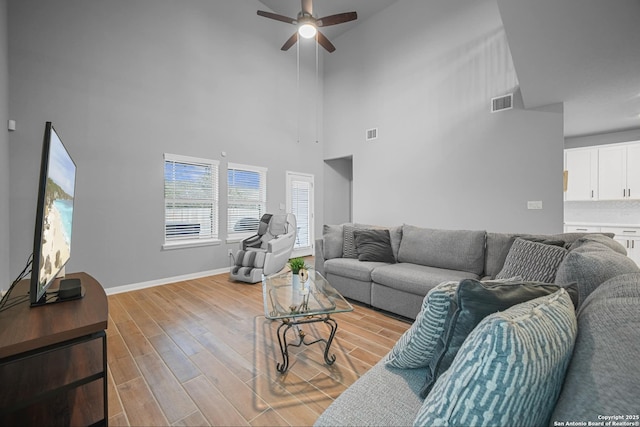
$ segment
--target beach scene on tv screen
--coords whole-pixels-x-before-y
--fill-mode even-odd
[[[75,166],[55,132],[51,133],[51,145],[45,194],[44,218],[42,234],[42,242],[39,277],[39,283],[41,287],[46,285],[59,271],[70,258],[72,222],[73,212],[73,204],[75,185]]]

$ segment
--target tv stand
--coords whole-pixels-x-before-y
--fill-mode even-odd
[[[65,301],[67,304],[49,304],[32,308],[27,301],[0,312],[0,404],[0,425],[106,425],[108,420],[107,389],[107,345],[105,332],[108,320],[108,302],[103,288],[94,278],[85,273],[73,273],[65,277],[80,279],[87,293],[84,298]],[[23,280],[12,290],[12,296],[26,295],[29,290],[29,280]],[[51,287],[59,287],[58,282]]]

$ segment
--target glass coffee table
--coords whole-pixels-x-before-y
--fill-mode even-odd
[[[325,342],[324,360],[328,365],[332,365],[336,358],[335,354],[329,356],[330,347],[338,327],[337,322],[330,316],[336,313],[353,311],[353,307],[329,283],[321,274],[309,268],[307,281],[300,279],[300,275],[286,272],[270,276],[264,276],[262,281],[265,316],[269,319],[282,321],[277,330],[279,343],[284,363],[277,363],[277,370],[282,373],[286,372],[289,366],[288,346],[299,347],[303,344],[307,346],[319,342]],[[317,322],[323,322],[330,327],[330,333],[328,339],[321,338],[309,341],[305,333],[299,326]],[[295,342],[287,343],[287,332],[293,327],[297,336]]]

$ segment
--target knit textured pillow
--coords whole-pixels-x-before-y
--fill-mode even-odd
[[[515,276],[519,276],[528,281],[535,281],[547,283],[553,283],[558,269],[568,251],[561,247],[530,241],[520,238],[516,238],[508,253],[502,270],[496,275],[496,279],[500,279]]]
[[[573,302],[564,288],[555,293],[516,305],[504,311],[492,314],[482,320],[465,341],[449,369],[440,377],[427,397],[414,422],[415,426],[477,426],[502,425],[535,426],[547,425],[560,392],[572,353],[577,333],[577,325]]]
[[[454,298],[459,281],[451,281],[441,283],[429,291],[423,301],[422,308],[411,328],[404,333],[385,358],[385,365],[393,367],[407,369],[427,366],[434,353],[437,341],[444,334],[444,325],[452,298]]]
[[[356,249],[355,242],[354,232],[357,227],[352,224],[344,224],[343,229],[343,258],[358,258],[358,254]]]

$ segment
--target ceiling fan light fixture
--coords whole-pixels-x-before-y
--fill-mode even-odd
[[[305,23],[299,26],[298,32],[301,37],[309,39],[315,37],[317,30],[314,25],[313,25],[309,23]]]

